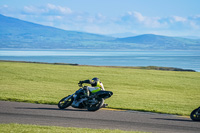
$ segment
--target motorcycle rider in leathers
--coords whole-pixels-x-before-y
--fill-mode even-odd
[[[89,80],[79,81],[78,85],[79,83],[79,86],[83,86],[81,85],[85,83],[87,84],[91,84],[92,87],[86,86],[83,87],[83,89],[85,92],[84,93],[85,97],[90,97],[88,96],[92,93],[95,93],[101,90],[105,91],[103,90],[105,90],[102,82],[100,82],[99,78],[96,77],[91,80],[87,79]],[[78,97],[80,97],[79,95]]]

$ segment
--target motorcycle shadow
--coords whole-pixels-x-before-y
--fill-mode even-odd
[[[88,112],[88,110],[86,109],[73,109],[69,108],[65,109],[54,108],[50,108],[36,107],[37,108],[29,107],[14,107],[17,109],[23,109],[36,110],[51,110],[64,111],[75,111]]]
[[[62,111],[81,111],[81,112],[89,112],[87,109],[57,109]],[[90,111],[91,112],[91,111]]]

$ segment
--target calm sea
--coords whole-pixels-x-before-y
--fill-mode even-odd
[[[85,65],[89,65],[110,66],[153,66],[174,67],[179,68],[196,70],[196,71],[200,72],[200,51],[143,51],[121,50],[17,50],[15,49],[11,50],[1,49],[0,52],[0,60],[4,60],[25,61],[41,62],[54,63],[69,63]]]

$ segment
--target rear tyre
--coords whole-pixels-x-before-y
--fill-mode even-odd
[[[190,115],[190,118],[194,121],[200,121],[200,112],[199,114],[198,109],[196,109],[192,111]]]
[[[104,99],[102,98],[98,98],[100,99],[95,99],[97,100],[96,103],[97,104],[89,105],[87,106],[87,110],[90,111],[95,111],[99,110],[104,103]]]
[[[74,99],[73,96],[69,95],[68,96],[63,98],[59,101],[58,106],[61,110],[62,109],[69,107],[72,103]]]

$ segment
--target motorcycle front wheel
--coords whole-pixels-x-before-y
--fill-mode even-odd
[[[101,107],[104,103],[104,99],[102,98],[98,98],[100,99],[95,99],[97,100],[96,103],[96,104],[91,105],[90,103],[87,107],[88,112],[89,111],[96,111],[101,108]]]
[[[190,115],[190,118],[194,121],[200,121],[200,113],[197,111],[200,109],[196,109],[192,111]]]
[[[69,107],[72,103],[74,99],[73,96],[69,95],[68,96],[63,98],[59,101],[58,106],[61,110],[62,109]]]

